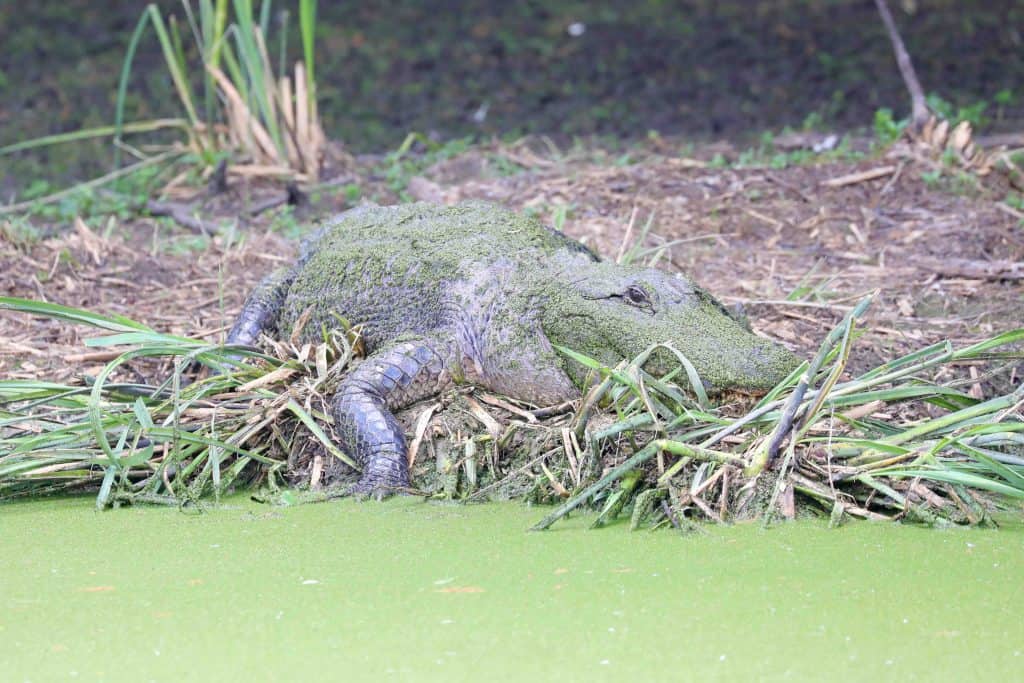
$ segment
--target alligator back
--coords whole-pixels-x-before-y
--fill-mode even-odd
[[[536,280],[552,268],[566,267],[579,260],[598,260],[587,248],[535,220],[486,203],[469,203],[451,207],[420,203],[386,207],[363,207],[338,216],[305,242],[278,319],[278,331],[288,334],[305,310],[313,309],[302,335],[306,338],[318,337],[322,328],[338,327],[336,316],[343,315],[351,322],[364,324],[364,339],[371,349],[383,341],[407,333],[424,334],[443,325],[451,312],[451,293],[454,288],[469,292],[469,299],[486,299],[503,275],[522,284]]]

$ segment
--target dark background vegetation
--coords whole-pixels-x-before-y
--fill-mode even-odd
[[[326,133],[358,152],[391,149],[412,129],[441,138],[539,133],[562,138],[595,135],[630,141],[654,131],[689,139],[740,138],[790,125],[845,129],[869,125],[873,111],[884,106],[906,112],[906,96],[872,0],[750,0],[499,2],[492,0],[385,0],[378,2],[320,2],[316,69]],[[0,145],[52,133],[112,123],[116,83],[128,39],[144,6],[142,2],[45,1],[30,3],[1,0],[0,21]],[[992,129],[1020,127],[1024,117],[1021,88],[1024,72],[1024,1],[893,0],[892,7],[925,87],[960,108],[987,102],[983,117]],[[111,148],[106,141],[32,152],[31,158],[0,158],[0,190],[7,196],[29,176],[65,181],[109,169]],[[180,114],[156,39],[150,33],[140,48],[130,95],[130,120]],[[287,46],[290,61],[300,53],[293,7]],[[157,4],[185,19],[179,1],[164,0]],[[575,38],[566,29],[577,21],[586,29]],[[996,102],[1000,92],[1013,94],[1013,101]],[[276,2],[275,12],[294,3]],[[482,122],[472,116],[486,109]]]

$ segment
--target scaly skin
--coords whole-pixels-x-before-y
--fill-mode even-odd
[[[382,495],[409,486],[405,437],[392,412],[457,384],[470,384],[543,406],[576,398],[586,370],[553,351],[553,342],[610,364],[635,356],[656,342],[669,342],[688,358],[711,390],[772,388],[798,361],[782,348],[751,334],[708,294],[685,278],[654,270],[601,262],[582,245],[530,219],[484,202],[447,207],[422,204],[357,209],[338,216],[307,241],[297,264],[269,275],[250,296],[229,335],[229,343],[251,344],[264,332],[288,337],[305,310],[313,309],[301,333],[303,341],[317,340],[324,329],[338,326],[338,316],[363,325],[363,342],[371,355],[341,382],[331,407],[343,446],[364,468],[354,492]],[[678,362],[670,352],[658,350],[648,361],[648,369],[662,373]]]

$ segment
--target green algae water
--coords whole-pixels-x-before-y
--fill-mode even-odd
[[[462,507],[402,500],[373,505],[351,501],[277,509],[239,499],[201,514],[148,507],[97,513],[87,497],[11,504],[0,507],[0,681],[427,680],[817,680],[1012,680],[1024,666],[1024,528],[943,531],[862,523],[833,530],[809,521],[763,531],[757,526],[708,527],[708,533],[684,537],[670,531],[629,533],[622,524],[590,532],[578,515],[542,534],[524,531],[545,512],[511,504]]]

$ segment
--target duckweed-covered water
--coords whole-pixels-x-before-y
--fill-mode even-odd
[[[835,530],[807,521],[765,531],[753,525],[709,529],[707,534],[684,537],[672,532],[627,532],[623,525],[590,532],[578,516],[542,534],[523,531],[544,513],[512,504],[460,507],[403,500],[368,505],[351,501],[276,510],[240,499],[200,515],[148,508],[96,513],[86,498],[19,503],[0,507],[0,677],[3,681],[422,680],[1011,680],[1024,668],[1024,529],[942,531],[862,523]]]

